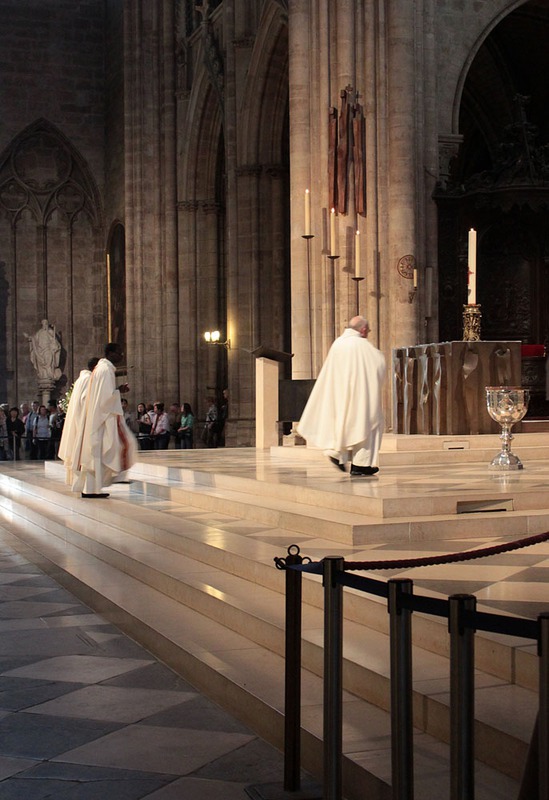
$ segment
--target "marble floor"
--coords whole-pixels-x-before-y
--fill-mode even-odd
[[[65,591],[7,544],[5,533],[0,530],[0,797],[4,800],[110,800],[181,800],[240,800],[250,796],[245,788],[262,791],[263,786],[283,781],[283,756],[202,695],[148,653]]]

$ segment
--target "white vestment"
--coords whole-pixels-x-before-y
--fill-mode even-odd
[[[74,477],[73,473],[74,465],[79,463],[82,443],[82,435],[84,430],[86,397],[90,379],[92,372],[88,369],[83,369],[73,386],[67,410],[58,452],[58,456],[64,463],[66,470],[66,483],[72,484]]]
[[[326,454],[337,458],[342,465],[349,459],[357,466],[377,466],[384,423],[381,398],[381,389],[385,375],[385,360],[383,354],[357,331],[348,327],[332,345],[311,393],[297,429],[310,445],[324,449]]]
[[[75,480],[72,489],[89,494],[100,493],[102,489],[114,482],[124,480],[128,469],[135,463],[136,447],[135,439],[125,423],[120,394],[115,382],[115,366],[108,359],[104,358],[99,361],[90,378],[85,402],[84,421],[79,462],[74,464]]]

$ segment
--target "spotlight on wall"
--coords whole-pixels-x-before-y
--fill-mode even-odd
[[[220,345],[225,347],[226,349],[230,349],[230,339],[228,339],[224,342],[220,341],[221,336],[218,330],[212,331],[206,331],[204,334],[204,338],[206,343],[214,345]]]

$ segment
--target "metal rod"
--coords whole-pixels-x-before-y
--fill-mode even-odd
[[[301,718],[301,672],[302,596],[302,572],[294,569],[286,569],[286,615],[285,638],[285,694],[284,749],[284,791],[296,791],[300,789],[300,761],[301,753],[300,740]],[[292,551],[292,545],[285,559],[286,567],[302,563],[303,559],[298,553]]]
[[[549,800],[549,669],[549,613],[544,613],[538,616],[540,628],[538,647],[539,647],[539,703],[538,726],[538,755],[539,785],[538,796],[539,800]]]
[[[344,557],[336,556],[323,558],[324,612],[324,788],[324,800],[342,800],[342,651],[343,593],[342,586],[337,583],[337,573],[343,571]]]
[[[390,616],[391,699],[392,782],[392,800],[414,800],[413,742],[412,672],[411,610],[402,607],[402,596],[413,594],[413,582],[408,579],[393,579],[388,582],[388,609]]]
[[[474,629],[464,623],[467,614],[476,610],[476,598],[472,595],[452,595],[449,599],[450,661],[450,726],[451,800],[474,800]]]

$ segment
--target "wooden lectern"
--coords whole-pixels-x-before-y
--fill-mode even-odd
[[[278,427],[278,420],[279,376],[280,364],[291,360],[293,354],[283,352],[262,345],[251,351],[256,359],[256,448],[265,449],[279,444]]]

